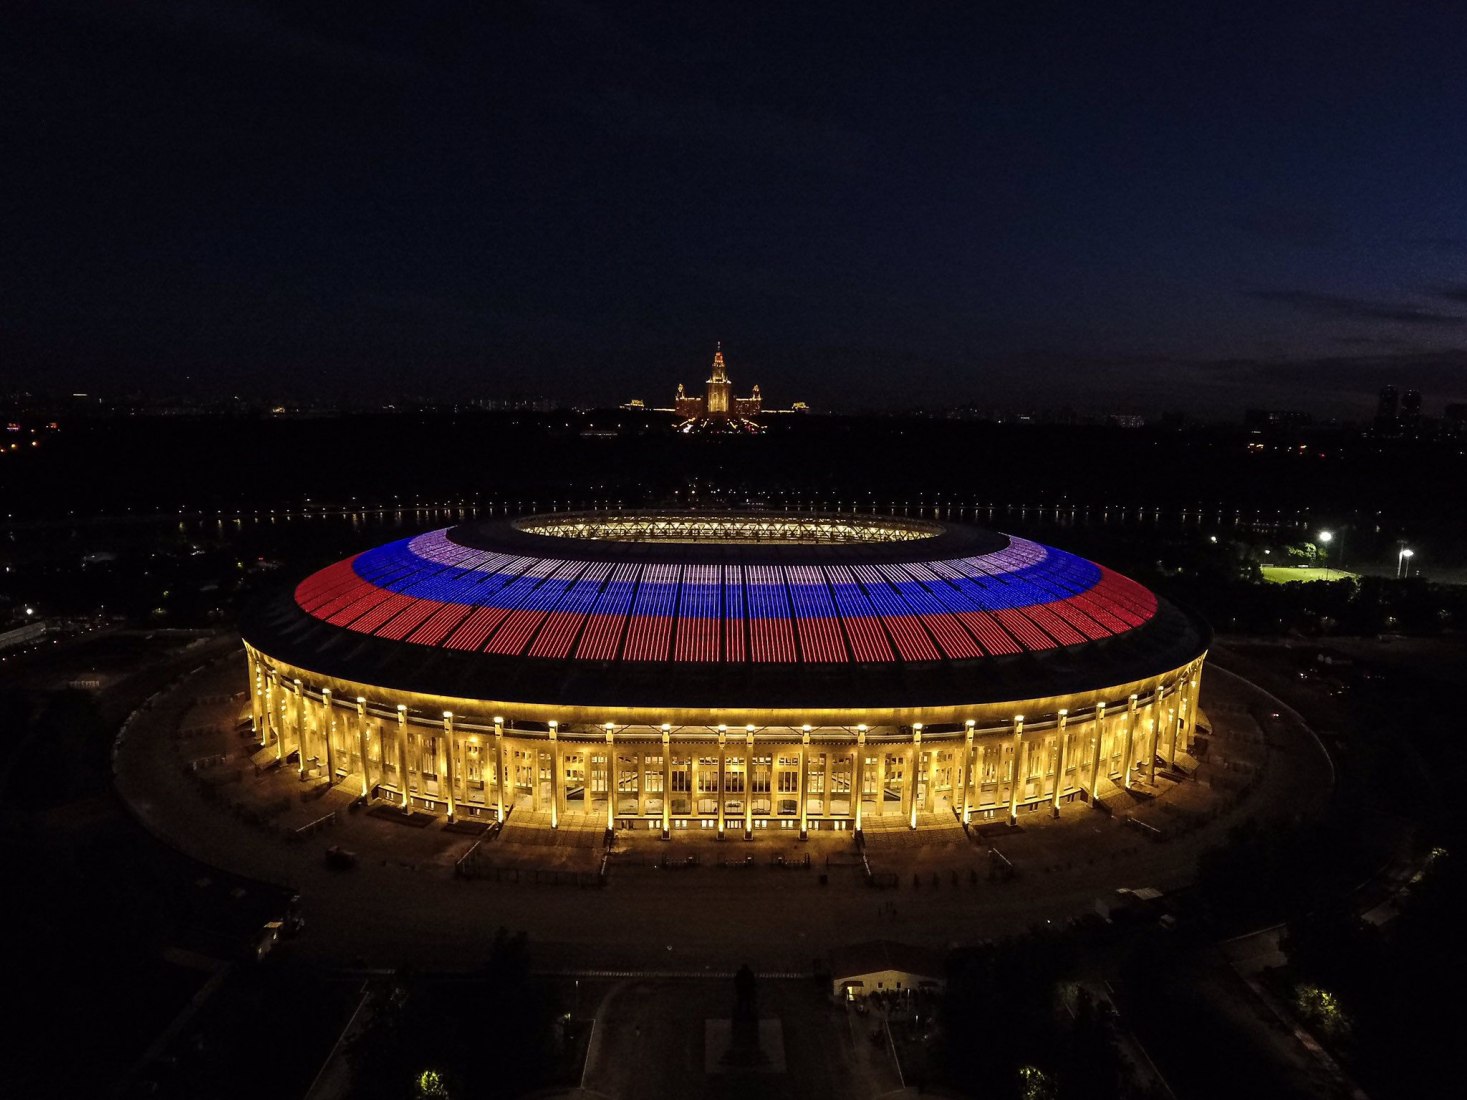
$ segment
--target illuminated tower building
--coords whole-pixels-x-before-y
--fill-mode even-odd
[[[751,419],[762,411],[762,396],[756,384],[750,397],[737,397],[733,395],[720,343],[716,348],[711,374],[706,384],[706,394],[702,397],[694,397],[687,394],[683,385],[679,384],[674,404],[676,412],[682,420],[678,430],[697,433],[716,432],[757,433],[763,429]]]
[[[717,346],[713,361],[711,377],[707,380],[706,399],[706,416],[728,416],[731,410],[731,383],[727,376],[725,363],[720,342]]]

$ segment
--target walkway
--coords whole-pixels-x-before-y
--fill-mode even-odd
[[[970,839],[957,826],[867,833],[873,870],[896,872],[900,895],[868,888],[849,833],[814,833],[802,844],[793,830],[761,829],[752,843],[689,829],[665,844],[651,831],[622,832],[617,847],[649,859],[613,860],[606,889],[454,878],[453,865],[479,838],[447,832],[437,823],[415,829],[368,813],[340,810],[321,831],[296,841],[295,830],[323,816],[324,803],[302,799],[303,785],[287,770],[254,775],[251,743],[235,729],[244,664],[240,654],[189,679],[132,720],[117,755],[118,788],[147,827],[200,860],[300,890],[309,928],[290,949],[324,961],[388,966],[471,967],[482,961],[495,927],[522,929],[561,966],[724,972],[747,960],[762,971],[803,972],[832,946],[881,934],[939,947],[994,937],[1090,911],[1096,898],[1124,885],[1176,889],[1191,881],[1197,854],[1218,841],[1240,814],[1289,816],[1327,783],[1316,748],[1286,721],[1264,733],[1253,718],[1270,707],[1249,685],[1208,677],[1205,702],[1215,730],[1208,750],[1231,766],[1205,765],[1218,773],[1211,783],[1161,784],[1163,796],[1140,810],[1170,828],[1164,842],[1076,801],[1065,805],[1057,822],[1044,810],[1021,816],[1019,829]],[[585,871],[600,870],[602,824],[569,822],[549,839],[531,834],[531,816],[516,808],[502,837],[484,841],[476,857]],[[359,854],[356,870],[327,870],[322,852],[333,843]],[[1013,881],[989,881],[990,847],[998,847],[1020,872]],[[1244,791],[1220,786],[1241,762],[1257,763],[1256,778]],[[678,870],[656,868],[662,852],[698,854],[698,866]],[[196,772],[180,770],[189,760],[224,756]],[[791,869],[808,852],[812,871]],[[213,728],[184,738],[180,728]]]

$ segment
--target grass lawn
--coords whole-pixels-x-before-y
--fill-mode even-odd
[[[1264,581],[1275,583],[1282,583],[1327,580],[1354,579],[1359,575],[1336,568],[1277,566],[1261,566]]]

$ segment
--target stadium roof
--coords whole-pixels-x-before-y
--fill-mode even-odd
[[[1203,652],[1206,627],[1135,582],[1087,560],[1038,543],[963,525],[870,518],[668,513],[538,517],[467,524],[396,541],[336,563],[304,579],[291,594],[259,607],[244,627],[250,641],[278,659],[340,678],[429,694],[529,702],[617,706],[799,707],[936,706],[1076,693],[1167,672]]]

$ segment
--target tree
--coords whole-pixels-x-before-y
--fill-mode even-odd
[[[1291,565],[1313,565],[1317,563],[1320,552],[1319,547],[1313,542],[1304,541],[1285,546],[1285,554]]]
[[[451,1096],[455,1100],[523,1094],[543,1085],[557,1055],[556,1004],[549,985],[531,975],[527,936],[498,929],[487,962],[471,982],[444,982],[403,974],[380,993],[378,1010],[352,1046],[353,1095],[385,1100],[410,1096]],[[485,1006],[495,1007],[486,1022]]]

